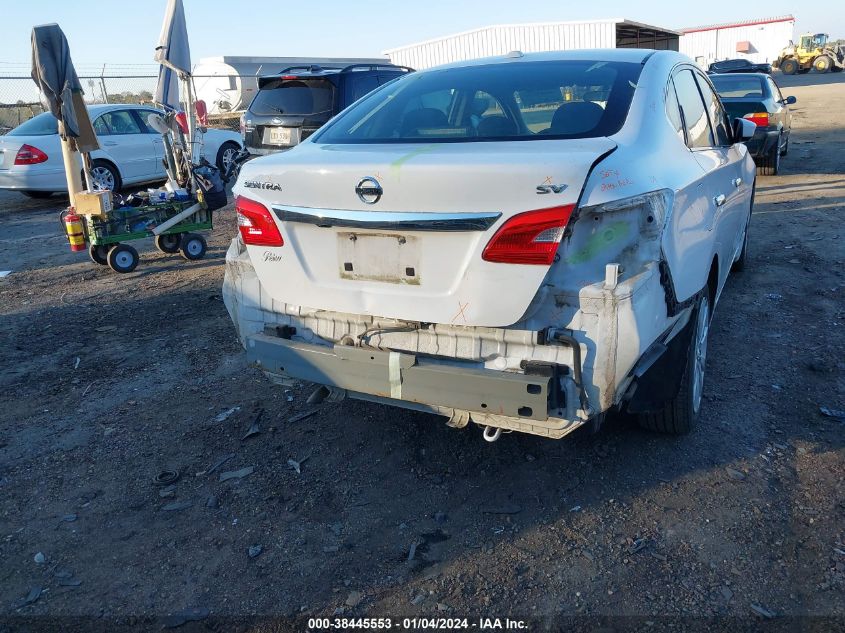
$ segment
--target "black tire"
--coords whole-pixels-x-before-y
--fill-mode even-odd
[[[122,187],[122,183],[119,172],[113,164],[107,161],[100,159],[96,159],[92,162],[91,169],[91,175],[95,190],[108,189],[117,193]],[[83,174],[83,184],[85,181]]]
[[[743,245],[739,256],[736,261],[732,264],[731,269],[734,272],[738,272],[746,269],[747,259],[748,231],[752,214],[755,195],[755,185],[752,189],[752,193],[749,210],[748,217],[744,231],[743,238]]]
[[[639,414],[638,423],[642,428],[657,432],[675,435],[682,435],[690,432],[696,425],[700,409],[706,359],[706,348],[710,317],[710,302],[709,293],[707,289],[700,293],[691,319],[692,335],[684,365],[676,369],[684,373],[678,393],[671,401],[667,402],[661,410]]]
[[[240,151],[241,149],[239,145],[232,141],[226,141],[218,150],[216,160],[216,165],[221,174],[226,174],[226,171],[231,162]]]
[[[163,234],[155,237],[155,245],[157,249],[166,254],[174,254],[180,251],[182,236],[181,234]]]
[[[778,140],[766,156],[759,160],[757,164],[757,174],[765,176],[776,176],[779,172],[781,154],[779,147],[780,143]]]
[[[181,244],[179,250],[184,258],[191,261],[203,258],[207,250],[207,244],[205,239],[201,234],[187,233],[182,236]]]
[[[107,262],[110,268],[116,272],[121,273],[128,273],[134,271],[139,262],[139,255],[136,249],[131,246],[124,244],[118,244],[108,252],[107,258]]]
[[[788,151],[789,141],[789,137],[787,134],[787,137],[780,151],[780,154],[782,157],[787,155]]]
[[[21,192],[23,195],[33,199],[46,199],[51,197],[54,192],[50,191],[37,191],[25,190]]]
[[[831,58],[825,55],[821,55],[813,61],[813,69],[818,73],[828,73],[833,65]]]
[[[111,249],[112,245],[92,245],[89,246],[89,258],[95,263],[99,265],[108,265],[108,254]]]
[[[780,67],[781,72],[786,75],[792,75],[796,73],[799,69],[798,64],[794,59],[786,59],[781,62]]]

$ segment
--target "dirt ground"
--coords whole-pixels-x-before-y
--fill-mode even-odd
[[[307,627],[306,617],[392,617],[467,617],[523,618],[532,629],[605,630],[747,630],[766,624],[782,630],[845,630],[845,419],[823,415],[845,409],[845,172],[844,75],[790,77],[784,93],[796,95],[793,134],[780,177],[758,177],[748,269],[731,277],[714,315],[701,426],[690,436],[670,438],[639,431],[627,419],[614,420],[597,434],[579,433],[558,442],[511,433],[494,444],[483,443],[479,427],[453,431],[442,418],[358,402],[309,406],[307,384],[286,393],[247,365],[220,297],[225,249],[236,228],[231,209],[222,212],[205,261],[190,263],[145,246],[138,271],[120,276],[70,252],[57,220],[62,200],[32,201],[10,193],[0,193],[0,269],[13,271],[0,280],[0,630],[34,630],[31,623],[152,629],[210,615],[184,628],[232,630],[233,617],[258,616],[239,630],[269,630],[263,617],[281,617],[276,630]],[[156,485],[154,477],[167,469],[179,473],[175,485]],[[248,468],[252,473],[220,481],[222,474]],[[243,439],[255,420],[261,433]]]

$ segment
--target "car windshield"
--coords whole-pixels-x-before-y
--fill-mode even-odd
[[[7,136],[42,136],[58,134],[57,120],[52,113],[45,112],[30,119],[7,133]]]
[[[375,91],[348,109],[319,133],[314,140],[319,143],[433,143],[599,137],[616,133],[624,124],[642,64],[583,60],[530,61],[450,68],[409,74]]]
[[[334,100],[334,85],[326,79],[310,79],[280,80],[263,85],[256,95],[249,109],[255,115],[310,115],[328,113],[332,111]]]
[[[722,75],[710,76],[710,78],[716,88],[719,95],[724,98],[763,98],[764,94],[763,81],[757,77],[750,77]]]

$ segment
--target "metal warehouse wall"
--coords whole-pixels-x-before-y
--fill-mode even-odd
[[[726,59],[747,58],[754,62],[771,62],[775,60],[782,48],[788,45],[790,39],[793,39],[794,21],[781,21],[762,24],[747,25],[725,28],[696,31],[684,34],[680,40],[680,52],[687,55],[705,67],[711,62]],[[747,54],[737,52],[737,43],[747,41],[751,43],[751,52]]]
[[[609,20],[593,22],[496,26],[463,33],[452,36],[386,51],[392,63],[420,69],[453,62],[505,54],[516,49],[526,53],[556,50],[594,48],[612,48],[616,47],[615,36],[616,22]]]

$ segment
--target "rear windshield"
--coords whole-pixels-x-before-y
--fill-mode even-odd
[[[281,80],[277,82],[270,83],[260,89],[254,98],[249,109],[253,114],[262,115],[312,115],[331,112],[333,108],[335,88],[331,82],[325,79],[309,79]]]
[[[710,78],[720,96],[726,98],[762,98],[764,95],[763,81],[757,77],[745,77],[737,75],[711,75]]]
[[[45,112],[30,119],[7,133],[7,136],[40,136],[58,134],[57,124],[57,120],[52,113]]]
[[[503,63],[428,71],[407,75],[375,91],[348,109],[314,137],[317,143],[420,143],[525,140],[559,138],[587,138],[614,134],[622,127],[632,99],[642,64],[569,60]]]

